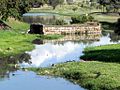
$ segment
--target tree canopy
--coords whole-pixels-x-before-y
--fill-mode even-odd
[[[54,9],[55,9],[57,5],[62,4],[63,4],[64,0],[49,0],[49,6],[50,4],[53,8]]]
[[[117,12],[120,8],[120,0],[98,0],[98,2],[99,4],[104,6],[105,8],[106,6],[106,10],[109,12]]]
[[[3,20],[7,20],[8,17],[12,17],[16,19],[20,19],[23,14],[30,10],[30,6],[28,0],[0,0],[0,18]]]
[[[30,10],[30,7],[39,6],[44,4],[48,4],[52,6],[53,8],[54,9],[55,9],[57,5],[61,4],[65,1],[63,0],[0,0],[0,19],[5,20],[7,20],[8,17],[12,17],[16,19],[21,19],[22,15]]]

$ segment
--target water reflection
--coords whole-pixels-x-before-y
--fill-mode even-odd
[[[24,71],[21,71],[19,66],[16,66],[19,64],[24,62],[25,63],[30,63],[28,64],[32,63],[28,60],[30,60],[30,56],[28,54],[24,53],[24,54],[13,56],[0,58],[0,90],[35,90],[33,89],[38,90],[84,90],[83,88],[78,85],[76,85],[62,78],[49,77],[45,76],[37,76],[35,73],[27,71],[28,72]]]
[[[14,77],[11,73],[9,77],[11,78],[9,79],[11,80],[8,80],[0,81],[0,90],[85,90],[82,88],[78,85],[76,85],[62,78],[57,78],[53,77],[55,78],[44,76],[37,76],[35,73],[31,72],[17,71],[16,70],[15,75]]]
[[[63,44],[69,41],[72,42],[77,43],[81,43],[85,44],[89,43],[89,44],[95,41],[99,41],[101,36],[101,34],[72,34],[70,35],[65,35],[64,38],[62,38],[55,40],[43,40],[43,43],[47,43],[58,44]]]
[[[29,62],[30,56],[28,54],[24,53],[24,54],[13,56],[5,57],[1,57],[0,60],[0,78],[1,80],[7,78],[9,78],[9,74],[14,72],[19,69],[19,67],[18,63],[22,63],[25,62],[30,64],[30,60]]]
[[[56,21],[56,20],[60,19],[64,20],[68,23],[69,23],[71,19],[69,18],[71,17],[66,16],[62,16],[57,14],[53,14],[43,13],[27,13],[23,15],[23,21],[31,24],[32,23],[40,23],[50,25],[48,24],[53,25],[54,25]]]
[[[80,36],[80,35],[75,37],[74,35],[70,36],[65,36],[64,38],[56,40],[43,40],[43,44],[37,45],[35,45],[35,49],[30,52],[26,52],[31,56],[30,62],[31,60],[32,64],[24,63],[20,66],[25,67],[44,67],[54,64],[62,62],[71,61],[76,60],[74,61],[78,61],[80,60],[79,57],[84,54],[82,53],[85,47],[92,46],[97,46],[109,44],[114,44],[119,43],[119,41],[117,42],[113,42],[110,37],[110,34],[105,35],[107,36],[95,35],[91,35],[85,36],[87,35]]]
[[[110,33],[110,35],[111,41],[115,42],[119,42],[120,38],[120,35],[119,35],[115,33]]]

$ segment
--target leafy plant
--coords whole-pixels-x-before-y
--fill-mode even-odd
[[[66,25],[67,23],[63,20],[57,19],[59,20],[56,20],[54,25]]]
[[[71,17],[72,21],[71,23],[73,24],[74,23],[84,23],[88,21],[93,21],[94,19],[95,18],[89,15],[79,15],[81,16],[77,16]]]

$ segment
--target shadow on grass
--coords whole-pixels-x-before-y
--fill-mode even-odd
[[[88,51],[84,52],[85,55],[81,56],[80,58],[85,60],[86,61],[97,61],[110,62],[115,62],[120,63],[120,49],[112,49],[108,50],[102,50]]]

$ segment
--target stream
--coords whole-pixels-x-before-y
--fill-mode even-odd
[[[29,71],[20,70],[20,68],[33,67],[37,67],[35,68],[42,67],[47,67],[52,65],[53,64],[61,63],[65,62],[74,61],[81,61],[80,56],[84,55],[83,54],[83,51],[85,47],[93,46],[97,46],[109,44],[115,44],[119,43],[120,45],[120,36],[115,35],[113,32],[103,32],[103,34],[101,35],[96,35],[92,34],[88,35],[82,34],[84,35],[68,35],[63,38],[55,40],[41,40],[37,39],[37,41],[35,40],[33,40],[37,42],[34,42],[35,47],[36,48],[31,51],[27,51],[21,55],[15,56],[17,57],[12,57],[0,58],[0,90],[86,90],[80,86],[73,83],[65,79],[58,77],[42,76],[36,75],[36,73]],[[24,21],[28,23],[39,23],[37,22],[49,24],[56,19],[56,14],[52,15],[46,14],[31,14],[29,13],[24,15]],[[66,21],[70,21],[70,18],[68,17],[61,17],[57,15],[57,17],[65,19]],[[14,65],[8,65],[10,64],[16,64]],[[17,67],[18,64],[21,67]],[[39,22],[41,21],[43,21],[44,22]]]
[[[0,58],[0,61],[4,61],[3,62],[0,62],[0,85],[0,89],[3,90],[85,90],[85,89],[65,79],[57,77],[40,76],[36,75],[36,73],[30,71],[26,71],[20,70],[14,66],[8,66],[9,63],[17,63],[19,64],[21,68],[28,67],[47,67],[52,65],[53,64],[62,63],[60,62],[76,61],[80,61],[80,56],[84,54],[82,53],[85,47],[92,46],[97,46],[109,44],[115,44],[120,43],[120,37],[116,35],[113,33],[106,33],[102,35],[86,35],[88,36],[84,35],[74,36],[75,35],[69,36],[65,36],[64,38],[56,40],[43,40],[42,43],[35,44],[35,49],[34,49],[31,51],[25,51],[27,52],[23,54],[15,57],[10,57],[6,59],[2,60]],[[18,60],[18,62],[14,62],[17,58]],[[9,61],[13,61],[13,62],[9,62]]]

